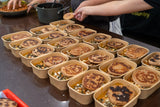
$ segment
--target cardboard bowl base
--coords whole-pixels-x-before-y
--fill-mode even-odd
[[[42,79],[44,79],[48,78],[48,73],[47,75],[48,70],[44,70],[42,71],[38,70],[33,67],[32,66],[33,73],[38,77]]]

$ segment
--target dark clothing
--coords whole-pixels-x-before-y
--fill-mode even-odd
[[[146,36],[151,37],[160,38],[160,30],[159,32],[160,26],[160,1],[158,0],[145,0],[145,2],[146,2],[155,8],[148,10],[144,11],[136,12],[130,14],[126,14],[121,16],[121,25],[123,34],[130,35],[141,36],[145,37]]]

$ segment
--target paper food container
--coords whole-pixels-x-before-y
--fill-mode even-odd
[[[42,79],[48,78],[48,70],[52,67],[56,65],[53,65],[53,66],[42,69],[41,69],[37,67],[36,68],[36,64],[39,64],[40,63],[45,59],[52,56],[60,56],[66,59],[65,60],[65,61],[63,62],[68,61],[68,57],[64,54],[59,52],[52,52],[54,53],[50,53],[46,55],[44,55],[40,57],[33,59],[30,63],[32,67],[33,71],[34,74],[38,77]]]
[[[82,29],[77,29],[77,30],[75,30],[69,33],[69,36],[73,37],[79,40],[80,42],[82,42],[84,38],[88,37],[90,35],[97,33],[98,32],[92,29],[89,29],[89,28],[82,28]],[[84,35],[85,34],[85,32],[93,32],[92,34]],[[80,32],[82,32],[80,36]],[[84,35],[84,36],[83,35]]]
[[[141,61],[141,59],[149,53],[149,49],[146,48],[138,45],[132,44],[130,45],[128,45],[128,46],[124,48],[119,50],[117,53],[117,55],[122,57],[126,57],[124,54],[124,51],[125,53],[127,49],[131,47],[135,47],[142,48],[145,50],[147,51],[142,55],[141,56],[141,57],[134,59],[128,58],[127,56],[127,58],[131,60],[132,61],[133,61],[139,65]],[[138,54],[138,51],[137,52]]]
[[[57,28],[53,26],[48,25],[44,25],[42,26],[36,27],[29,30],[34,36],[36,36],[50,32],[57,30]],[[45,28],[47,28],[52,29],[52,30],[44,32],[40,31],[43,30]],[[36,34],[36,32],[37,32],[37,33]]]
[[[41,44],[42,42],[39,38],[33,37],[29,37],[31,38],[27,38],[20,40],[14,41],[9,44],[10,48],[12,53],[15,57],[20,58],[19,52],[22,50],[32,47],[35,47]],[[37,43],[36,45],[25,48],[20,48],[22,49],[16,48],[13,47],[16,46],[20,45],[23,41],[28,40],[28,39],[32,39],[33,40],[38,41],[38,45]]]
[[[58,28],[68,24],[74,24],[75,22],[71,20],[60,20],[52,22],[51,21],[50,25]]]
[[[112,37],[110,35],[102,33],[96,33],[91,35],[90,35],[84,38],[83,37],[83,42],[86,43],[87,43],[95,47],[95,49],[98,49],[98,45],[100,42],[101,41],[101,42],[105,40],[111,39]],[[105,39],[98,41],[95,41],[95,37],[99,36],[97,35],[102,35],[107,38],[103,38]]]
[[[85,94],[78,92],[74,89],[73,88],[75,84],[76,86],[76,84],[81,82],[84,76],[90,73],[93,73],[102,75],[105,79],[107,83],[110,82],[111,79],[110,78],[107,74],[94,69],[90,69],[92,70],[89,70],[85,72],[75,76],[69,80],[69,82],[67,84],[69,88],[69,93],[70,97],[71,97],[75,100],[81,104],[85,105],[90,104],[93,100],[93,95],[95,91],[96,93],[97,88],[96,90],[91,92],[87,94]]]
[[[21,31],[19,32],[12,33],[2,36],[1,38],[5,47],[8,49],[10,49],[9,44],[11,41],[11,36],[19,34],[27,34],[29,38],[30,37],[33,35],[27,31]],[[23,39],[28,37],[23,37],[25,38],[20,38]],[[19,38],[19,40],[20,40],[20,39]]]
[[[79,24],[68,24],[63,26],[62,26],[58,28],[59,30],[65,32],[69,33],[78,29],[80,29],[84,28],[84,26]],[[79,26],[81,28],[73,29],[68,29],[69,26]],[[73,28],[75,27],[70,27]]]
[[[23,64],[26,65],[27,67],[31,67],[31,64],[30,63],[31,60],[35,59],[36,57],[35,58],[28,58],[26,57],[27,54],[31,53],[33,50],[36,49],[37,47],[39,47],[39,46],[44,46],[44,47],[47,47],[51,49],[51,51],[46,54],[52,53],[55,49],[53,47],[46,44],[41,44],[41,45],[35,47],[31,47],[31,48],[26,49],[19,52],[19,54],[21,58],[21,60]],[[39,57],[44,55],[41,55],[37,57]],[[45,55],[45,54],[44,54]]]
[[[43,43],[45,43],[45,44],[48,43],[50,41],[58,38],[52,38],[52,39],[47,38],[49,37],[49,35],[51,35],[52,33],[58,33],[58,34],[62,34],[63,36],[67,36],[67,33],[61,32],[61,31],[52,31],[52,32],[48,32],[48,33],[42,34],[38,36],[43,41]],[[58,37],[59,38],[59,37]]]
[[[140,93],[139,99],[146,99],[147,98],[159,88],[160,88],[160,81],[158,81],[158,82],[151,86],[152,87],[146,88],[140,88],[141,90],[141,95]],[[132,75],[135,70],[141,69],[145,69],[153,71],[157,73],[157,75],[158,73],[160,78],[160,72],[150,67],[146,66],[141,66],[137,68],[133,71],[131,72],[130,72],[124,76],[124,79],[134,84],[133,80],[132,79]],[[137,87],[139,88],[138,86]]]
[[[99,65],[102,63],[106,61],[108,61],[114,58],[114,55],[111,53],[103,49],[104,50],[97,50],[89,52],[84,55],[81,55],[79,58],[79,60],[85,63],[89,66],[90,69],[98,69]],[[94,55],[95,54],[99,54],[105,56],[106,56],[106,55],[110,57],[106,60],[105,60],[102,62],[98,64],[96,64],[96,63],[92,65],[93,64],[88,64],[91,62],[88,61],[88,57],[92,55]],[[87,62],[88,62],[88,63],[87,64]]]
[[[127,46],[128,46],[128,42],[120,39],[115,38],[111,38],[113,39],[110,39],[103,41],[100,43],[99,43],[98,47],[101,49],[105,49],[110,52],[114,54],[115,56],[118,51],[119,50]],[[115,42],[119,42],[124,44],[124,46],[120,48],[115,50],[116,49],[111,50],[113,49],[106,49],[105,47],[108,42],[113,42],[111,41]]]
[[[155,55],[160,55],[160,52],[155,52],[151,53],[143,58],[141,61],[142,65],[148,66],[153,68],[159,71],[160,71],[160,66],[157,66],[149,64],[148,60]]]
[[[79,46],[86,47],[90,48],[90,51],[87,51],[89,52],[94,50],[94,47],[90,45],[83,43],[77,43],[77,44],[69,46],[61,50],[61,52],[67,55],[69,55],[67,56],[71,59],[78,59],[80,55],[78,56],[74,56],[70,55],[70,49],[71,51],[74,47],[75,48]],[[85,53],[83,54],[87,54],[86,53],[88,52]]]
[[[99,66],[99,70],[106,73],[110,75],[111,79],[120,79],[129,72],[133,71],[137,66],[137,64],[136,63],[131,61],[126,58],[121,57],[117,57],[117,58],[111,60],[103,63]],[[131,69],[127,71],[127,72],[123,74],[118,76],[112,75],[108,73],[108,67],[114,62],[122,62],[127,65],[131,66]]]
[[[80,41],[74,38],[68,37],[59,37],[59,38],[51,40],[51,41],[46,44],[48,44],[54,47],[57,53],[58,52],[59,52],[63,49],[67,47],[78,43]],[[66,38],[72,39],[75,43],[72,43],[72,44],[59,47],[57,46],[60,44],[58,44],[61,40],[65,39]],[[64,40],[64,42],[65,42],[65,41]]]
[[[116,79],[110,82],[111,83],[106,84],[97,90],[93,96],[94,98],[95,103],[95,107],[107,107],[99,101],[97,100],[106,94],[107,90],[108,92],[109,87],[113,86],[114,85],[118,84],[130,87],[131,88],[135,91],[135,96],[127,103],[122,107],[132,107],[137,103],[138,99],[139,96],[141,92],[139,88],[134,85],[130,83],[125,80],[121,79]]]
[[[82,66],[83,68],[83,72],[80,73],[82,73],[86,71],[87,69],[88,71],[88,67],[85,63],[75,60],[71,60],[69,61],[68,61],[53,67],[48,71],[48,74],[50,79],[50,83],[57,88],[62,91],[63,90],[67,90],[68,89],[67,84],[67,83],[72,77],[69,78],[65,80],[61,80],[55,77],[54,74],[55,73],[59,72],[60,70],[61,72],[61,68],[67,65],[72,64],[77,64]],[[63,75],[62,73],[61,75]]]

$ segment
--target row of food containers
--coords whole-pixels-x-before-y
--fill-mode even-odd
[[[144,99],[151,95],[154,91],[158,89],[160,85],[160,81],[159,79],[160,75],[158,71],[158,67],[154,65],[150,65],[149,60],[154,56],[160,54],[159,52],[155,52],[150,54],[146,56],[149,51],[148,49],[138,45],[129,45],[128,42],[118,39],[113,38],[113,39],[109,38],[108,40],[103,41],[99,43],[94,43],[94,45],[90,43],[77,43],[80,42],[84,42],[83,39],[92,37],[95,38],[95,34],[93,37],[93,34],[89,36],[82,39],[82,37],[75,38],[71,37],[67,37],[76,40],[75,44],[69,46],[63,47],[56,47],[52,45],[59,41],[64,37],[57,38],[50,41],[46,41],[39,37],[46,35],[52,32],[48,32],[43,35],[39,35],[38,37],[31,37],[24,39],[11,42],[10,40],[8,45],[6,39],[14,34],[3,35],[2,40],[4,41],[4,45],[7,47],[9,46],[14,56],[21,57],[22,63],[29,67],[32,67],[34,74],[41,78],[50,78],[50,83],[56,87],[60,90],[65,90],[69,89],[70,96],[80,103],[83,104],[87,104],[92,103],[93,97],[97,106],[114,105],[119,104],[130,107],[136,104],[138,98]],[[151,86],[147,87],[142,87],[136,84],[132,79],[133,78],[132,74],[139,69],[149,70],[156,74],[157,81]],[[111,88],[119,87],[120,88],[124,88],[124,87],[128,89],[133,88],[132,93],[134,93],[134,97],[128,97],[132,99],[127,100],[127,102],[123,101],[119,102],[115,101],[110,102],[108,99],[113,99],[106,94],[110,89],[112,85],[117,85]],[[83,81],[83,77],[87,77],[85,76],[89,74],[96,74],[101,75],[104,79],[102,83],[96,90],[87,90],[83,86],[85,82]],[[127,71],[117,75],[117,74],[113,73],[111,69],[111,65],[117,64],[117,61],[119,65],[127,65]],[[108,49],[104,48],[109,41],[120,42],[125,45],[118,49]],[[79,68],[76,76],[71,75],[73,72],[70,75],[65,73],[68,71],[63,68],[73,64]],[[137,57],[132,56],[132,52],[126,55],[125,53],[129,47],[134,48],[140,48],[140,50],[136,51]],[[77,54],[72,55],[71,50],[79,46],[84,47],[89,47],[85,48],[79,52],[81,54]],[[34,46],[30,46],[25,49],[18,46],[26,47],[24,41],[28,40],[32,38]],[[97,54],[101,54],[100,61],[94,60],[94,56],[91,58],[90,56],[95,55],[99,55]],[[141,66],[137,68],[135,67],[141,63],[148,66]],[[53,60],[55,60],[54,65],[49,62]],[[24,31],[25,35],[27,33],[32,36],[29,32]],[[43,42],[49,44],[40,44]],[[41,49],[38,52],[38,46]],[[125,66],[116,66],[120,68]],[[113,57],[118,56],[117,59]],[[58,30],[54,32],[59,32]],[[39,52],[42,51],[42,54]],[[74,31],[71,33],[75,33]],[[13,33],[16,34],[18,33]],[[19,45],[22,44],[24,45]],[[94,97],[93,96],[94,93]]]

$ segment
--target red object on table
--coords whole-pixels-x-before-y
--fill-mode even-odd
[[[10,90],[9,89],[5,89],[4,91],[3,89],[3,92],[7,97],[8,98],[12,100],[13,100],[18,103],[18,107],[30,107],[25,103],[18,97]]]

